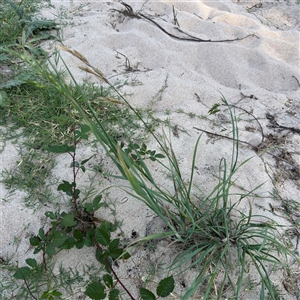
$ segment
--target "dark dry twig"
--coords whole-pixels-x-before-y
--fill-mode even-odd
[[[162,31],[171,37],[180,40],[194,42],[212,43],[223,42],[230,42],[242,40],[247,38],[251,36],[257,36],[254,34],[250,34],[244,37],[240,38],[231,39],[217,40],[210,40],[212,39],[207,40],[201,39],[197,37],[191,35],[187,33],[176,27],[177,30],[182,33],[189,37],[188,38],[182,37],[177,36],[172,34],[167,31],[161,26],[153,20],[150,18],[141,13],[139,13],[139,16],[144,17],[142,18],[146,19],[155,25]]]
[[[260,123],[256,117],[251,113],[245,109],[242,108],[234,105],[231,105],[229,104],[230,107],[236,108],[241,110],[248,114],[255,119],[259,126],[261,131],[262,137],[261,142],[265,141],[264,140],[264,136],[265,138],[264,134],[263,129]]]
[[[33,299],[37,300],[39,299],[35,297],[31,291],[29,286],[24,275],[20,270],[21,269],[17,270],[22,274],[24,282],[29,293]]]
[[[288,127],[280,125],[279,125],[275,119],[275,117],[269,113],[268,114],[267,112],[266,117],[270,122],[273,127],[281,128],[282,129],[292,131],[294,133],[299,133],[300,135],[300,129],[299,129],[292,127]]]
[[[195,129],[203,132],[209,135],[227,139],[241,143],[245,144],[251,147],[251,149],[258,153],[259,149],[259,145],[257,146],[255,146],[245,141],[242,141],[238,139],[234,139],[230,137],[226,136],[211,132],[195,127],[192,127]],[[289,164],[290,164],[290,162],[283,158],[273,154],[267,151],[263,153],[265,153],[270,155],[276,159],[283,161]]]
[[[121,2],[122,5],[125,6],[125,11],[122,11],[114,9],[114,11],[119,11],[117,12],[122,13],[127,16],[140,19],[141,18],[145,19],[152,23],[156,26],[162,31],[171,37],[179,40],[193,42],[213,43],[224,42],[230,42],[242,40],[247,38],[251,36],[254,36],[258,38],[255,34],[250,34],[244,37],[240,38],[231,39],[217,40],[210,40],[212,39],[207,40],[196,37],[189,34],[183,31],[177,27],[174,28],[178,30],[178,31],[187,36],[188,37],[180,37],[175,35],[171,33],[166,30],[151,18],[145,15],[140,12],[136,13],[133,10],[131,6],[124,2]],[[174,14],[174,21],[176,22],[177,18]]]

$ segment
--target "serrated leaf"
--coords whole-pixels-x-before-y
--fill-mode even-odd
[[[105,298],[106,296],[105,289],[104,285],[98,282],[93,282],[89,284],[86,289],[85,294],[92,299],[97,300],[101,300]]]
[[[71,184],[67,181],[63,180],[63,183],[59,185],[57,189],[58,191],[62,191],[66,193],[68,196],[72,196],[73,194],[73,190],[71,189],[77,185],[73,183]]]
[[[157,295],[161,297],[167,297],[174,289],[174,280],[173,276],[170,276],[160,281],[158,286],[156,290]]]
[[[90,128],[87,124],[83,124],[82,126],[81,124],[81,131],[85,133],[89,132],[91,129]]]
[[[46,253],[50,256],[54,255],[56,254],[55,245],[54,247],[53,243],[49,243],[48,245],[47,243],[46,249]]]
[[[120,239],[119,238],[117,239],[112,240],[110,244],[109,245],[109,251],[112,251],[118,247]]]
[[[96,241],[102,245],[104,246],[108,246],[110,242],[110,234],[106,231],[100,228],[97,228],[96,230],[95,237]]]
[[[113,280],[111,275],[107,274],[106,274],[104,275],[103,276],[103,280],[105,284],[108,288],[112,288],[114,284],[113,285]]]
[[[103,221],[100,226],[101,229],[107,232],[112,232],[116,230],[115,226],[113,226],[110,222],[106,221]]]
[[[74,247],[75,246],[75,242],[74,238],[70,237],[68,237],[64,243],[60,246],[60,249],[66,249],[68,250]]]
[[[25,260],[28,265],[33,268],[36,268],[37,266],[37,261],[35,259],[29,258]]]
[[[80,230],[76,229],[73,231],[73,237],[78,240],[84,239],[83,238],[83,234]]]
[[[113,257],[115,259],[119,258],[123,253],[123,249],[117,248],[110,252],[111,257]]]
[[[75,216],[72,214],[66,214],[62,217],[61,224],[64,227],[72,227],[76,225],[78,223],[75,220]]]
[[[114,289],[110,291],[109,294],[108,299],[111,300],[118,300],[119,298],[119,294],[120,294],[119,290],[115,289]]]
[[[63,145],[59,145],[57,146],[49,146],[47,150],[54,153],[62,153],[73,152],[74,154],[75,150],[75,147],[73,146]]]
[[[140,295],[143,300],[155,300],[156,298],[154,294],[150,291],[144,288],[140,288]]]
[[[59,231],[55,231],[53,235],[53,245],[56,247],[60,247],[68,238],[69,237],[65,234]]]
[[[86,202],[85,207],[86,212],[92,212],[93,210],[93,205],[91,203],[87,203]]]
[[[88,247],[90,247],[94,245],[95,230],[94,228],[90,228],[87,232],[85,241],[85,245]]]
[[[23,280],[25,279],[31,274],[32,270],[28,267],[22,267],[18,269],[13,275],[14,278]]]
[[[96,259],[100,262],[106,265],[105,259],[109,257],[109,252],[105,250],[103,250],[101,251],[98,247],[96,250]]]
[[[87,242],[83,239],[79,241],[78,240],[75,244],[75,247],[78,249],[82,249],[86,243]]]

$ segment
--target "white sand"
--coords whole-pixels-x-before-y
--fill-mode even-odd
[[[236,113],[239,118],[240,139],[258,147],[264,137],[266,147],[278,147],[282,150],[270,150],[275,156],[288,151],[292,160],[286,162],[266,154],[261,157],[248,145],[240,146],[240,161],[252,157],[251,161],[240,170],[236,184],[250,190],[264,182],[263,186],[257,191],[262,199],[250,198],[255,212],[268,215],[269,204],[280,208],[281,202],[272,199],[271,194],[276,186],[283,199],[296,201],[300,204],[299,192],[300,188],[300,134],[294,131],[270,127],[270,122],[266,117],[266,113],[272,114],[280,126],[300,129],[300,105],[299,6],[293,0],[265,1],[151,1],[145,2],[127,1],[134,11],[152,19],[168,32],[182,38],[191,38],[187,35],[214,42],[201,42],[176,39],[168,35],[144,17],[134,18],[116,12],[125,8],[119,1],[106,2],[96,1],[88,3],[84,1],[54,1],[55,8],[44,12],[48,18],[62,6],[76,25],[62,28],[63,45],[80,52],[110,80],[128,80],[132,85],[125,86],[121,91],[132,95],[126,98],[135,107],[150,107],[155,111],[155,115],[163,120],[169,118],[173,126],[177,125],[179,134],[171,138],[184,176],[188,178],[195,141],[201,132],[193,127],[221,134],[224,127],[228,128],[228,115],[222,110],[218,115],[208,116],[208,110],[216,103],[220,103],[221,92],[229,103],[236,106]],[[1,202],[1,242],[0,257],[16,251],[14,259],[22,262],[31,253],[23,227],[29,223],[28,232],[33,235],[43,224],[43,211],[37,214],[22,208],[22,193],[18,193],[6,202]],[[204,133],[198,151],[195,180],[205,192],[209,192],[215,183],[219,161],[224,156],[230,159],[232,143],[228,140],[212,138]],[[129,240],[133,229],[140,237],[144,236],[152,223],[153,214],[141,204],[129,197],[127,202],[122,204],[125,194],[115,190],[109,197],[116,200],[117,218],[124,221],[123,230]],[[132,258],[117,270],[134,295],[150,264],[157,263],[156,256],[171,256],[170,252],[166,252],[166,244],[162,240],[155,253],[147,254],[142,250],[135,251]],[[92,254],[82,249],[82,257],[77,250],[59,256],[66,265],[75,266],[80,259],[84,265],[94,259]],[[15,168],[17,155],[12,145],[7,144],[1,156],[1,169]],[[76,67],[82,64],[68,53],[61,54],[78,81],[91,77]],[[284,299],[296,299],[295,293],[287,293],[283,285],[285,275],[278,271],[273,278],[274,282],[286,294]],[[63,157],[58,157],[62,162],[52,172],[62,179],[68,178],[66,166],[70,163]],[[242,300],[258,300],[257,290],[240,295]],[[176,291],[178,300],[185,290],[177,279]],[[8,192],[0,181],[0,198],[5,200]],[[181,279],[188,285],[195,272],[191,271]],[[278,223],[292,227],[284,218],[275,218]],[[17,251],[13,242],[14,236],[21,236]],[[259,124],[245,110],[249,112],[258,119],[263,129],[262,133]],[[133,70],[127,71],[126,56]],[[174,25],[173,5],[178,23]],[[87,149],[81,154],[83,159],[88,157]],[[295,235],[292,243],[300,249]],[[239,209],[247,210],[248,200]],[[193,113],[197,117],[189,118],[187,113]],[[215,41],[241,39],[236,41],[217,42]],[[255,204],[263,206],[267,210],[259,209]],[[160,93],[167,79],[167,87]],[[77,294],[71,299],[81,299]],[[201,299],[200,293],[194,299]],[[87,4],[79,9],[79,4]],[[137,81],[142,85],[135,85]],[[299,214],[294,216],[299,219]]]

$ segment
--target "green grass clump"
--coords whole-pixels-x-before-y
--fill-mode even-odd
[[[79,125],[82,121],[81,115],[74,109],[65,96],[52,86],[46,84],[42,87],[33,85],[29,81],[19,86],[5,89],[7,97],[7,102],[0,112],[1,119],[0,125],[5,126],[11,125],[13,129],[22,128],[25,136],[30,137],[30,144],[32,148],[39,149],[45,149],[50,145],[57,143],[69,143],[72,139],[72,129]],[[83,83],[80,87],[97,113],[98,118],[102,120],[105,127],[112,137],[121,139],[125,134],[133,134],[140,127],[135,120],[137,119],[128,108],[123,107],[119,104],[105,99],[113,99],[110,90],[91,83]],[[86,106],[84,101],[80,100],[80,94],[76,87],[71,87],[72,93],[85,108]],[[33,76],[30,81],[37,80]],[[59,77],[55,80],[60,80]]]
[[[253,215],[251,205],[247,215],[238,209],[238,203],[254,192],[252,191],[246,194],[232,194],[231,190],[237,170],[249,160],[239,163],[238,156],[239,151],[237,122],[234,113],[223,96],[222,103],[227,106],[232,126],[232,156],[229,164],[225,158],[220,158],[219,181],[211,193],[202,199],[195,199],[195,187],[193,183],[194,168],[197,158],[198,145],[201,137],[197,140],[194,152],[190,176],[188,183],[182,178],[181,171],[171,144],[166,137],[160,137],[148,129],[157,142],[161,153],[148,149],[145,144],[141,145],[134,143],[120,143],[108,133],[92,105],[70,72],[69,73],[85,104],[84,105],[73,96],[72,89],[63,81],[58,82],[53,80],[53,65],[49,69],[35,63],[34,59],[24,56],[23,59],[30,64],[37,66],[39,74],[46,79],[63,95],[67,98],[81,115],[99,143],[104,147],[119,170],[122,178],[130,184],[130,188],[123,187],[130,195],[143,202],[166,224],[167,231],[163,232],[140,239],[140,241],[148,241],[153,239],[166,238],[179,246],[180,251],[177,257],[170,266],[170,272],[176,272],[188,269],[192,267],[198,269],[198,274],[186,292],[182,299],[189,299],[198,291],[199,287],[205,286],[204,299],[210,299],[214,286],[217,299],[220,299],[225,292],[235,299],[239,299],[241,292],[245,290],[245,279],[249,262],[251,262],[259,277],[261,286],[260,299],[265,299],[267,289],[270,299],[276,299],[276,293],[270,277],[269,266],[285,267],[287,263],[287,258],[295,255],[278,238],[278,231],[279,225],[263,215]],[[156,161],[160,166],[163,173],[169,174],[175,189],[169,190],[162,188],[160,180],[153,177],[151,172],[146,163],[146,158]],[[88,66],[84,70],[93,74],[112,88],[113,87],[101,72],[90,65],[86,58],[79,53],[67,48],[62,48],[78,58]],[[144,122],[139,113],[119,94],[124,103]],[[239,201],[232,202],[237,196]]]

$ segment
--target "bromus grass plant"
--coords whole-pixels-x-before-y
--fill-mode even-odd
[[[127,183],[121,188],[129,194],[145,204],[165,223],[167,230],[162,232],[141,238],[138,242],[148,241],[154,239],[167,239],[173,244],[178,246],[178,255],[169,267],[169,272],[174,273],[182,272],[191,268],[195,268],[198,274],[183,296],[183,300],[190,299],[204,288],[200,295],[201,299],[221,298],[225,293],[228,298],[239,299],[241,292],[245,293],[245,279],[248,275],[249,263],[257,274],[259,279],[260,291],[259,299],[277,299],[277,293],[271,279],[271,269],[275,266],[285,268],[290,256],[297,259],[284,243],[278,239],[278,230],[280,226],[271,219],[263,215],[253,215],[251,205],[247,214],[238,209],[239,203],[247,198],[254,190],[245,194],[232,193],[231,190],[235,180],[236,173],[248,160],[239,163],[239,154],[238,129],[234,112],[222,95],[222,105],[227,106],[232,126],[232,154],[229,162],[224,158],[220,158],[219,171],[219,180],[214,189],[201,200],[194,196],[199,189],[194,182],[194,172],[200,136],[195,144],[190,175],[187,184],[184,179],[172,145],[165,135],[161,136],[153,132],[144,121],[142,117],[114,87],[101,71],[91,65],[85,57],[76,51],[61,46],[61,49],[70,53],[79,59],[84,63],[82,70],[94,75],[100,80],[111,87],[128,108],[134,112],[156,141],[159,151],[148,149],[146,144],[139,145],[129,139],[123,142],[118,142],[116,138],[110,135],[82,89],[60,57],[56,52],[54,61],[49,60],[47,65],[42,65],[31,55],[24,53],[20,55],[21,59],[33,67],[38,75],[44,82],[32,81],[32,83],[43,88],[45,81],[56,89],[58,93],[65,97],[81,115],[84,121],[97,140],[106,151],[121,173],[115,176],[121,178]],[[156,162],[164,173],[169,174],[174,188],[170,190],[161,187],[160,180],[153,176],[146,159]],[[76,92],[60,76],[58,81],[57,63],[59,59],[64,65],[75,87]],[[140,291],[143,299],[155,299],[155,294],[143,288]],[[173,285],[172,281],[169,276],[163,283]],[[209,113],[214,113],[216,109],[212,109]],[[97,290],[97,284],[92,288]]]

